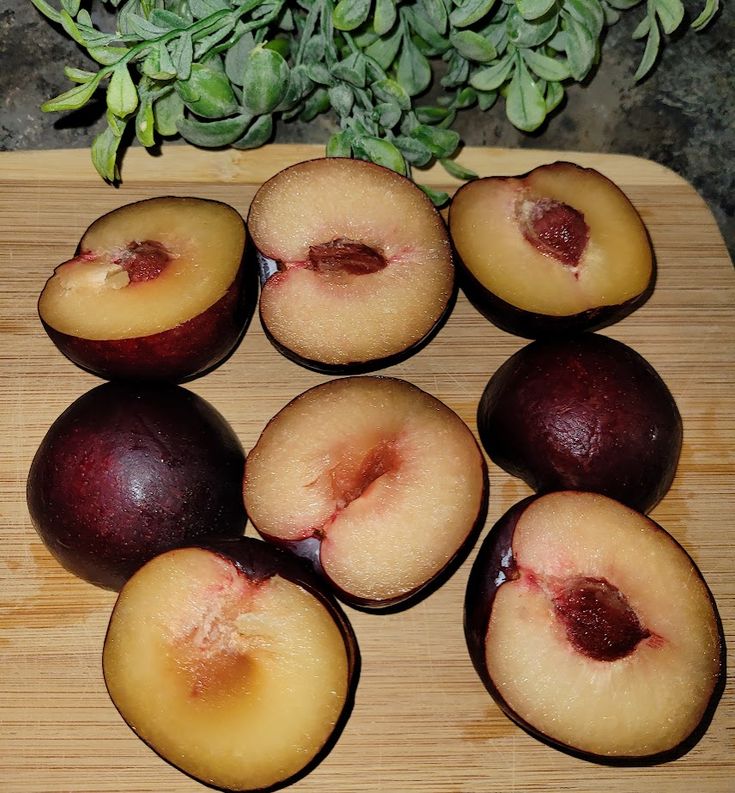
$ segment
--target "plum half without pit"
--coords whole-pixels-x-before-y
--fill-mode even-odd
[[[243,218],[229,205],[213,200],[185,197],[159,197],[125,205],[97,219],[83,235],[73,258],[57,267],[39,297],[38,310],[43,326],[58,349],[75,364],[102,378],[181,382],[203,374],[222,362],[233,351],[254,309],[257,292],[255,278],[249,279],[243,265],[246,236]]]
[[[563,161],[540,166],[524,175],[515,177],[492,176],[470,182],[458,189],[449,208],[449,229],[460,267],[462,289],[478,310],[502,329],[517,335],[532,338],[598,329],[623,318],[646,300],[654,286],[654,259],[645,224],[628,198],[614,182],[595,170]]]
[[[448,312],[455,293],[455,273],[446,225],[426,195],[413,182],[386,168],[360,160],[329,158],[303,162],[281,171],[263,185],[254,196],[248,215],[248,229],[259,260],[262,287],[259,304],[261,325],[274,346],[287,357],[309,368],[331,374],[355,374],[391,365],[417,351],[437,331]]]
[[[27,502],[32,523],[50,552],[69,571],[93,584],[117,590],[138,567],[160,552],[219,534],[236,537],[244,532],[246,520],[241,489],[245,458],[241,443],[224,417],[203,398],[177,385],[112,382],[98,386],[77,399],[51,425],[33,458],[27,481]]]
[[[586,333],[573,337],[531,342],[513,355],[491,376],[479,403],[477,421],[480,438],[491,460],[508,472],[523,479],[537,492],[571,489],[601,492],[645,513],[654,507],[669,490],[677,469],[682,442],[682,420],[674,398],[659,374],[639,353],[623,343],[600,334]]]
[[[244,537],[167,551],[148,562],[123,586],[111,616],[103,650],[103,672],[109,695],[128,726],[160,756],[198,781],[223,790],[239,791],[270,790],[282,787],[313,768],[333,746],[350,712],[359,675],[359,650],[352,627],[334,599],[322,591],[307,565],[261,540]]]
[[[476,558],[468,580],[465,605],[465,633],[470,655],[482,682],[505,713],[533,736],[576,756],[599,763],[644,765],[676,759],[703,737],[724,687],[725,639],[715,602],[696,564],[670,534],[649,518],[605,496],[571,490],[528,498],[509,510],[490,531]]]
[[[308,390],[286,405],[267,425],[245,463],[244,502],[253,525],[263,538],[306,558],[342,601],[369,610],[406,608],[436,588],[465,556],[484,521],[487,501],[487,473],[483,455],[469,428],[455,412],[432,396],[401,379],[371,376],[356,376],[331,381]]]

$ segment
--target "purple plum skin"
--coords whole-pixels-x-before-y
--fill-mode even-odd
[[[241,444],[226,420],[205,400],[180,386],[108,383],[88,391],[64,411],[47,432],[33,460],[27,481],[27,501],[32,523],[49,550],[68,571],[98,586],[116,590],[144,563],[160,552],[214,535],[235,536],[243,533],[246,520],[241,491],[245,457]]]
[[[675,475],[682,443],[682,420],[673,396],[654,368],[641,356],[625,344],[602,335],[587,333],[575,337],[531,342],[506,361],[489,380],[478,407],[478,432],[489,457],[505,471],[526,481],[528,485],[539,493],[568,489],[599,492],[645,513],[652,509],[668,491]]]

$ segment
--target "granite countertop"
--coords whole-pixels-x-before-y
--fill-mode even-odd
[[[621,153],[637,155],[663,164],[687,179],[707,202],[719,225],[731,254],[735,259],[735,82],[731,71],[735,58],[735,4],[725,2],[717,20],[703,32],[686,31],[667,44],[655,72],[638,86],[632,80],[644,44],[631,40],[631,32],[642,14],[642,8],[624,14],[621,22],[608,30],[599,69],[588,85],[569,88],[564,107],[536,134],[521,133],[506,121],[501,103],[484,113],[478,110],[464,111],[455,126],[467,145],[478,145]],[[100,106],[90,113],[87,109],[67,114],[43,114],[38,105],[71,86],[62,73],[64,65],[85,67],[85,58],[73,41],[52,25],[28,2],[16,4],[0,0],[0,93],[3,111],[0,120],[0,150],[87,147],[104,123]],[[324,142],[333,122],[324,115],[308,125],[280,124],[276,138],[278,142]],[[705,0],[684,0],[690,15],[697,15]]]

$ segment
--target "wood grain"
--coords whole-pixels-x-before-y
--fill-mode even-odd
[[[101,213],[133,200],[163,194],[194,195],[225,200],[245,214],[258,184],[287,164],[320,155],[320,147],[274,146],[252,152],[201,152],[186,146],[168,146],[159,158],[134,149],[126,157],[121,189],[104,186],[90,167],[88,151],[0,153],[0,299],[1,415],[3,444],[0,453],[0,789],[6,793],[192,791],[205,789],[156,758],[121,721],[105,693],[100,666],[101,646],[114,595],[72,578],[50,558],[30,525],[25,504],[25,479],[32,456],[49,425],[71,401],[99,382],[63,359],[43,333],[34,310],[36,298],[53,267],[71,255],[84,228]],[[735,789],[735,705],[731,677],[707,735],[689,754],[673,763],[642,769],[615,769],[584,763],[539,744],[508,721],[486,694],[469,663],[462,635],[462,597],[472,556],[443,588],[414,608],[399,614],[379,616],[349,611],[362,647],[363,669],[354,712],[336,748],[314,772],[291,788],[298,791],[464,793],[555,791],[626,791],[730,793]],[[659,271],[655,295],[642,309],[604,332],[633,346],[655,366],[674,393],[684,419],[685,437],[681,464],[673,488],[653,514],[695,557],[716,596],[730,647],[735,631],[735,582],[733,542],[735,506],[735,274],[712,215],[693,189],[670,170],[627,156],[468,148],[461,159],[483,175],[520,173],[557,157],[596,167],[619,184],[642,213],[655,247]],[[488,376],[525,341],[495,329],[461,297],[448,323],[429,347],[389,372],[413,382],[447,402],[475,429],[475,409]],[[289,363],[270,347],[255,320],[237,352],[223,367],[188,386],[208,399],[227,417],[248,450],[268,419],[291,397],[326,378]],[[491,492],[487,528],[528,489],[490,464]],[[434,168],[424,182],[451,189],[457,183]]]

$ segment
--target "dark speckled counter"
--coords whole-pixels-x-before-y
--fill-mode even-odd
[[[716,218],[732,256],[735,256],[735,51],[735,4],[725,1],[719,18],[704,33],[685,32],[668,44],[653,75],[637,86],[631,78],[642,51],[642,43],[631,41],[630,34],[643,9],[626,13],[620,23],[608,31],[600,67],[588,86],[572,86],[563,107],[540,132],[530,135],[518,131],[506,120],[500,103],[485,114],[477,110],[465,111],[455,127],[468,145],[479,145],[622,153],[637,155],[661,163],[687,179],[705,199]],[[21,3],[0,0],[0,97],[3,105],[0,120],[0,150],[87,147],[104,122],[102,104],[66,115],[41,113],[39,104],[70,86],[63,74],[63,65],[85,66],[84,56],[67,36],[48,23],[27,0]],[[308,125],[281,124],[277,133],[277,142],[325,142],[333,121],[325,115]],[[696,14],[704,3],[685,0],[689,13]]]

